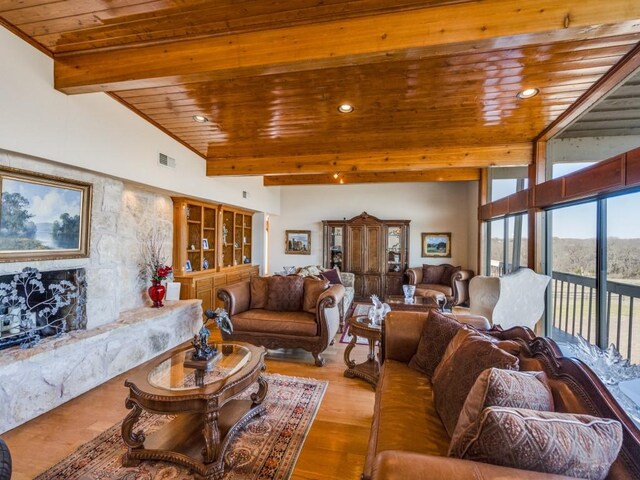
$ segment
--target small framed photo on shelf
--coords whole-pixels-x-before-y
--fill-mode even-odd
[[[192,272],[192,266],[190,260],[187,260],[185,266],[185,271],[190,272]]]
[[[446,233],[422,233],[422,250],[421,257],[442,257],[451,258],[451,232]]]
[[[203,238],[202,241],[202,245],[203,249],[207,250],[209,249],[209,245],[208,240],[207,238]]]

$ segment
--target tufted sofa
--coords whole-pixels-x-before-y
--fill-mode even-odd
[[[316,279],[307,279],[294,275],[284,277],[254,277],[250,280],[221,288],[218,292],[218,297],[223,300],[233,326],[233,334],[222,333],[223,339],[242,341],[272,349],[281,348],[300,348],[311,352],[317,366],[323,366],[325,362],[321,354],[332,342],[338,330],[340,322],[339,307],[343,299],[345,288],[341,285],[331,285]],[[315,297],[308,298],[307,283],[323,283],[324,287]],[[304,288],[301,294],[299,284],[304,281]],[[278,311],[278,305],[287,307]]]
[[[455,306],[468,303],[469,298],[469,281],[474,275],[473,270],[464,270],[459,267],[455,267],[449,264],[441,265],[424,265],[420,267],[409,268],[406,272],[409,280],[409,284],[416,286],[415,296],[424,296],[429,295],[434,291],[442,293],[446,296],[448,306]]]
[[[373,419],[363,479],[386,480],[404,480],[409,479],[432,480],[449,478],[462,479],[555,479],[568,477],[558,476],[447,457],[450,438],[437,411],[431,382],[428,376],[408,366],[417,349],[425,323],[429,321],[427,314],[416,312],[390,312],[383,325],[383,363],[377,388]],[[563,357],[553,341],[535,336],[530,329],[516,327],[505,331],[495,327],[488,333],[500,340],[512,340],[520,344],[519,363],[521,371],[545,371],[557,411],[584,414],[620,420],[623,428],[622,448],[610,470],[607,479],[629,480],[640,477],[640,431],[620,408],[606,388],[594,374],[579,361]]]
[[[0,437],[0,480],[8,480],[11,478],[12,470],[12,461],[10,453],[8,448],[5,442]]]

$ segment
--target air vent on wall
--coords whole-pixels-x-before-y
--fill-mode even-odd
[[[159,157],[158,162],[161,165],[166,167],[175,168],[176,164],[176,160],[173,158],[168,156],[168,155],[161,153],[159,153]]]

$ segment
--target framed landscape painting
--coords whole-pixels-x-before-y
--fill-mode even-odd
[[[311,231],[307,230],[286,230],[285,235],[285,254],[299,254],[310,255],[311,251]]]
[[[0,262],[87,257],[89,253],[89,233],[91,194],[91,185],[79,182],[7,168],[0,168],[0,193],[1,197],[0,220]]]
[[[422,257],[451,257],[451,232],[446,233],[422,233]]]

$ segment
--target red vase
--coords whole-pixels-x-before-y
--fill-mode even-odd
[[[166,289],[161,283],[161,281],[156,280],[152,280],[152,286],[148,290],[149,296],[153,302],[153,308],[163,307],[162,299],[163,300],[165,295]]]

